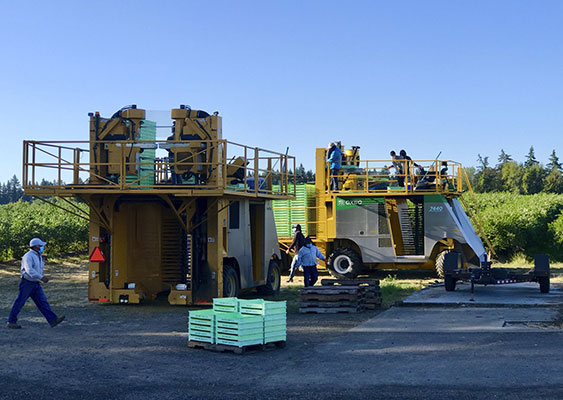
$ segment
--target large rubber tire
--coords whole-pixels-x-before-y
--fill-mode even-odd
[[[286,254],[284,250],[280,249],[281,260],[280,267],[280,271],[285,274],[285,273],[289,273],[291,264],[293,258],[290,254]]]
[[[269,266],[267,282],[265,285],[257,287],[257,290],[260,295],[274,295],[279,293],[281,285],[281,273],[279,264],[277,261],[271,260]]]
[[[329,256],[327,263],[327,268],[332,276],[338,279],[354,279],[362,271],[363,265],[360,255],[352,249],[348,248],[338,248]]]
[[[223,265],[223,297],[238,297],[240,290],[240,282],[238,274],[234,267],[227,265]]]
[[[439,253],[436,257],[435,262],[435,267],[436,273],[439,278],[444,278],[444,267],[445,255],[449,253],[461,253],[455,250],[443,250],[443,251]]]
[[[543,293],[549,293],[550,289],[550,277],[548,276],[546,277],[539,277],[538,280],[540,287],[540,292]]]
[[[455,291],[456,284],[456,280],[452,276],[446,275],[444,278],[445,290],[449,292],[454,291]]]

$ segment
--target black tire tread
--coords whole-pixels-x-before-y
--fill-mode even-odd
[[[333,252],[328,258],[326,265],[329,272],[332,276],[338,279],[352,279],[356,278],[361,271],[363,267],[362,261],[360,255],[354,250],[350,248],[343,247],[335,250]],[[345,274],[340,274],[335,271],[333,267],[334,260],[340,255],[345,255],[349,257],[352,261],[352,271]]]

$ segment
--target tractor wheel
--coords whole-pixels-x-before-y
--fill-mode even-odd
[[[292,256],[290,254],[286,254],[285,250],[280,249],[281,261],[279,267],[280,265],[280,272],[285,273],[289,273],[292,260]]]
[[[353,279],[361,272],[363,265],[360,255],[352,249],[348,248],[338,248],[328,257],[327,268],[332,276],[338,279]]]
[[[271,260],[269,265],[269,269],[268,273],[267,282],[265,285],[257,287],[257,290],[260,295],[274,295],[279,293],[281,285],[281,273],[278,261]]]
[[[439,278],[444,278],[444,267],[445,255],[452,252],[456,253],[460,253],[458,251],[452,250],[443,250],[436,256],[435,263],[435,267],[436,273]]]
[[[446,275],[444,278],[445,290],[451,292],[451,291],[455,291],[456,283],[456,279],[449,275]]]
[[[223,265],[223,297],[237,297],[239,293],[240,289],[240,283],[239,278],[237,272],[233,266],[229,265]]]
[[[543,293],[549,293],[550,289],[550,277],[548,276],[546,277],[539,277],[538,280],[540,287],[540,292]]]

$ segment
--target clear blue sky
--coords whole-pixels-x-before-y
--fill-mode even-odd
[[[228,140],[284,152],[286,147],[308,168],[314,168],[314,147],[325,147],[330,140],[341,140],[345,146],[360,145],[363,158],[376,159],[387,158],[389,150],[405,148],[413,158],[433,158],[441,150],[442,157],[475,166],[478,153],[489,156],[494,165],[501,148],[521,162],[532,144],[540,161],[545,162],[554,148],[563,160],[563,1],[554,1],[258,1],[20,1],[0,0],[1,61],[0,66],[0,123],[2,146],[0,181],[5,181],[14,173],[21,177],[21,140],[88,140],[88,112],[97,110],[107,117],[124,105],[135,103],[142,108],[164,110],[184,104],[211,112],[218,110],[223,117],[223,135]]]

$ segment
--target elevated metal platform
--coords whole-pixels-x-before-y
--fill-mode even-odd
[[[295,197],[295,157],[263,149],[243,145],[223,140],[197,141],[201,151],[193,150],[193,141],[171,140],[114,140],[104,141],[23,141],[23,173],[22,185],[27,195],[68,197],[97,194],[116,194],[173,195],[179,197],[209,196],[257,197],[267,199],[289,199]],[[113,152],[111,158],[102,162],[92,157],[91,148],[102,147],[112,145],[120,151]],[[180,152],[183,148],[191,150],[184,159],[177,157],[177,161],[170,160],[170,148]]]

